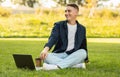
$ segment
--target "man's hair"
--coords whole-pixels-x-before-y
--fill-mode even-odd
[[[78,10],[79,12],[79,8],[77,4],[70,3],[72,4],[67,4],[67,6],[70,6]]]

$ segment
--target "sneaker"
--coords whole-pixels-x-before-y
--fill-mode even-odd
[[[54,70],[59,69],[57,65],[50,64],[44,63],[43,64],[43,70]]]
[[[40,70],[44,69],[42,68],[44,67],[35,67],[37,71]]]
[[[77,64],[71,67],[75,68],[81,68],[86,69],[86,67],[85,63],[79,63],[81,64]]]

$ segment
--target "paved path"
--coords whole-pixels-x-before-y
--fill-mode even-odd
[[[87,38],[88,43],[89,42],[93,42],[104,43],[120,43],[120,38]],[[36,41],[47,41],[49,39],[45,38],[0,38],[0,40],[23,40]]]
[[[88,38],[88,42],[93,42],[106,43],[120,43],[120,38]]]

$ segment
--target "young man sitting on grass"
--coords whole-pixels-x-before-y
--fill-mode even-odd
[[[79,7],[75,4],[67,4],[65,11],[65,15],[66,19],[65,21],[60,21],[55,23],[50,36],[48,41],[45,46],[43,50],[40,54],[40,57],[43,61],[44,59],[43,69],[47,70],[60,69],[71,67],[78,67],[85,68],[85,63],[83,62],[88,62],[88,54],[87,50],[86,35],[86,30],[84,26],[79,23],[76,19],[78,15],[79,11]],[[53,46],[54,44],[55,46],[52,53],[48,53],[48,52]]]

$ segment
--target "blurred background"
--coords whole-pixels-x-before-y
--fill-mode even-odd
[[[64,13],[65,5],[69,3],[75,3],[79,5],[80,10],[78,18],[78,21],[82,24],[87,28],[87,37],[90,38],[120,38],[120,0],[0,0],[0,38],[45,38],[49,36],[54,23],[55,22],[63,20],[65,20]]]

